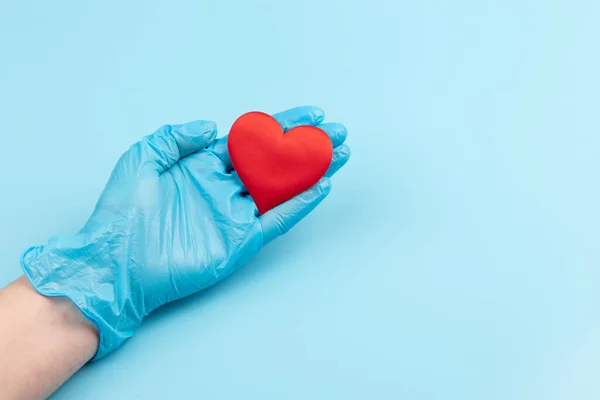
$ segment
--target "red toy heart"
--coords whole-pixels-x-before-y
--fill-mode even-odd
[[[320,180],[327,171],[332,160],[332,142],[325,132],[315,126],[301,126],[290,129],[285,134],[277,121],[269,115],[261,112],[249,112],[238,118],[231,128],[228,139],[228,149],[233,166],[256,204],[260,214],[264,213],[310,188]]]

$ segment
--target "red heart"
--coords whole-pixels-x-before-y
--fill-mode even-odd
[[[332,142],[325,132],[315,126],[301,126],[290,129],[285,134],[277,121],[269,115],[261,112],[249,112],[238,118],[231,128],[228,139],[228,149],[232,163],[241,180],[257,205],[260,215],[310,188],[324,176],[328,169],[332,160]]]

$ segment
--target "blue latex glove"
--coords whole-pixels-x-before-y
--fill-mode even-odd
[[[32,247],[22,256],[22,266],[33,287],[44,296],[64,296],[70,298],[98,328],[100,339],[95,361],[119,347],[122,342],[134,334],[147,314],[166,303],[188,296],[222,280],[255,255],[269,242],[286,232],[316,207],[327,195],[331,188],[329,179],[349,158],[349,148],[343,143],[346,137],[345,126],[335,123],[322,124],[324,112],[317,107],[300,107],[274,115],[285,131],[299,125],[317,125],[329,134],[334,146],[333,161],[326,177],[309,190],[261,216],[233,170],[227,151],[226,138],[216,139],[216,124],[208,121],[196,121],[181,125],[164,126],[131,147],[120,159],[91,217],[83,229],[76,236],[51,238],[46,246]]]

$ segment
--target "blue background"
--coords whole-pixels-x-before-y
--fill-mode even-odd
[[[2,174],[0,190],[0,286],[20,276],[19,256],[28,245],[44,243],[50,235],[74,233],[86,222],[116,160],[131,144],[163,124],[200,119],[215,119],[224,135],[236,117],[249,110],[275,112],[300,104],[315,104],[349,127],[353,158],[335,178],[332,194],[315,213],[223,284],[157,312],[123,348],[100,362],[86,367],[54,395],[55,399],[588,399],[600,399],[600,240],[599,183],[600,3],[596,1],[539,0],[371,1],[111,1],[95,2],[68,1],[2,2],[0,10],[0,95]]]

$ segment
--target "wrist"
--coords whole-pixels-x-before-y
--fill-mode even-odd
[[[73,302],[64,297],[47,297],[40,294],[36,291],[26,277],[22,276],[12,284],[12,292],[8,295],[26,301],[33,314],[40,318],[47,320],[55,332],[67,332],[71,343],[76,344],[82,349],[83,357],[88,360],[92,358],[96,352],[98,345],[99,336],[98,331],[94,324],[87,319]]]
[[[115,286],[116,277],[114,269],[110,267],[116,264],[110,257],[109,245],[102,237],[91,239],[83,235],[73,237],[57,237],[50,240],[47,246],[32,247],[23,254],[21,262],[22,268],[32,287],[41,295],[48,298],[62,297],[69,299],[89,323],[93,325],[98,333],[99,343],[93,361],[97,360],[116,349],[129,337],[133,335],[141,323],[143,315],[138,310],[132,299],[123,297],[123,293],[130,292]],[[98,268],[99,264],[105,268]]]
[[[24,276],[0,290],[0,321],[5,323],[0,325],[0,397],[4,399],[33,398],[46,398],[61,384],[93,357],[97,350],[99,341],[96,329],[70,300],[62,297],[46,297],[41,295],[33,288]]]

